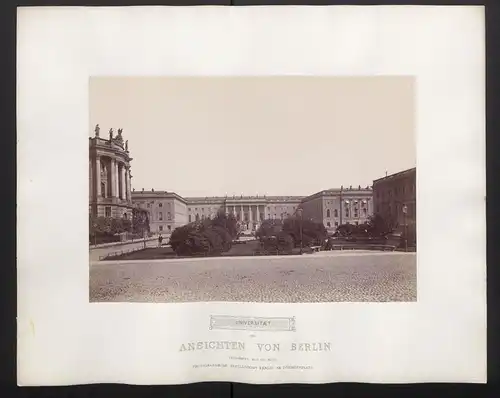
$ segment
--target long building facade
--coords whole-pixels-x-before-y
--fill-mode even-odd
[[[132,202],[139,207],[149,211],[151,231],[160,233],[164,232],[168,233],[187,223],[214,217],[221,210],[228,214],[233,214],[240,223],[243,232],[252,232],[258,229],[263,220],[270,219],[277,219],[282,220],[296,213],[299,206],[303,211],[302,216],[317,222],[322,222],[330,232],[334,232],[337,227],[344,223],[350,223],[357,224],[367,222],[373,213],[372,192],[371,187],[345,188],[322,191],[310,196],[246,196],[202,197],[188,197],[184,198],[172,192],[151,190],[132,191]]]
[[[131,159],[128,147],[128,141],[123,140],[122,129],[118,129],[118,133],[115,137],[111,128],[108,138],[101,138],[99,124],[95,129],[95,136],[89,138],[89,211],[91,215],[118,218],[132,218],[133,208],[142,209],[148,213],[150,232],[170,234],[175,228],[197,220],[212,218],[221,210],[234,215],[240,223],[242,231],[249,233],[257,230],[265,219],[275,219],[282,220],[296,213],[297,209],[302,208],[302,217],[323,223],[329,232],[334,232],[339,225],[351,223],[358,224],[367,222],[372,214],[377,211],[372,187],[336,188],[321,191],[309,196],[275,196],[261,195],[249,196],[183,197],[173,192],[150,190],[132,190]],[[380,186],[380,180],[374,181]]]

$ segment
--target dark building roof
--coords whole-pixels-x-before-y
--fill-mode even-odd
[[[373,182],[374,186],[377,183],[386,182],[397,179],[406,177],[416,172],[416,167],[408,169],[383,177],[375,180]]]

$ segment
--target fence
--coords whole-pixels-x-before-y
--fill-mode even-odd
[[[144,250],[144,247],[135,247],[137,248],[125,249],[121,250],[112,252],[104,255],[99,256],[99,261],[105,260],[123,255],[123,254],[127,254],[138,251]]]

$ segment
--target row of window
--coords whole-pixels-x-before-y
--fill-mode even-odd
[[[362,212],[363,216],[366,217],[368,213],[367,209],[363,207]],[[359,217],[359,213],[358,209],[354,209],[354,216],[355,218]],[[330,209],[327,209],[326,216],[326,218],[331,218],[331,213]],[[349,217],[350,215],[350,211],[349,209],[345,209],[345,217]],[[336,209],[334,209],[334,218],[337,218],[338,216],[338,210]]]
[[[163,219],[163,214],[164,213],[160,212],[159,211],[158,216],[159,221],[162,221]],[[167,220],[169,220],[170,222],[171,218],[171,214],[169,211],[167,214]]]
[[[159,232],[163,232],[164,230],[164,226],[162,225],[161,224],[158,228]],[[170,225],[167,225],[167,230],[170,232],[172,229]]]
[[[111,208],[110,206],[106,206],[105,209],[105,217],[111,217]],[[123,218],[126,219],[128,219],[128,215],[125,211],[123,214]]]
[[[240,211],[240,207],[238,206],[236,206],[236,213],[239,213]],[[214,211],[217,209],[215,208],[207,208],[210,213],[210,211]],[[275,211],[278,209],[285,208],[287,207],[275,207],[274,209]],[[271,207],[268,206],[267,209],[269,213],[271,211]],[[205,210],[205,208],[200,208],[200,209],[203,213]],[[194,211],[198,211],[198,208],[196,207],[195,206]],[[231,205],[226,207],[230,207],[232,211],[233,206]],[[293,211],[295,211],[296,207],[297,206],[293,206]],[[192,211],[191,207],[187,210]],[[254,206],[251,207],[254,208]]]
[[[381,195],[383,199],[384,197],[385,199],[386,193],[390,199],[393,195],[397,197],[401,194],[404,195],[408,192],[413,194],[414,193],[416,188],[415,183],[412,183],[408,188],[406,185],[398,186],[392,189],[392,188],[385,191],[380,192],[380,190],[376,190],[376,196],[378,199]]]
[[[331,227],[331,223],[329,222],[327,222],[326,225],[327,227]],[[335,222],[334,225],[336,227],[340,226],[339,225],[339,222]],[[355,225],[359,225],[359,222],[357,221],[354,222]],[[350,224],[350,222],[346,222],[346,224]]]

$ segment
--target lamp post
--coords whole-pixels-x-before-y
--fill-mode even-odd
[[[300,253],[302,256],[303,252],[303,233],[302,229],[303,225],[303,212],[302,208],[299,207],[297,210],[297,215],[299,216],[300,220],[299,224],[300,242]]]
[[[405,232],[405,252],[407,252],[408,246],[407,226],[406,215],[407,217],[407,205],[405,204],[403,204],[402,210],[404,218]]]

